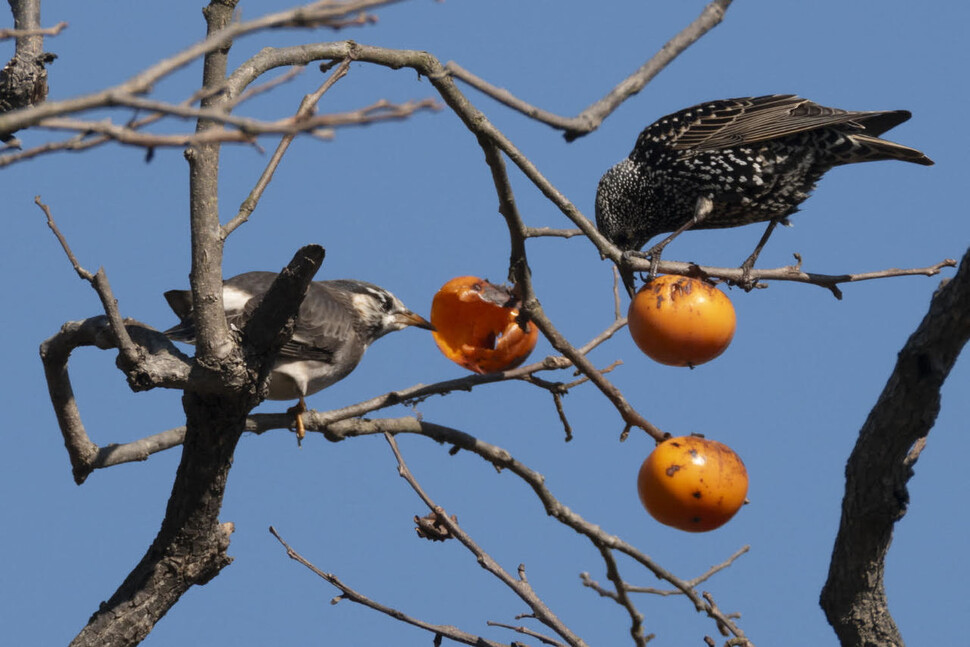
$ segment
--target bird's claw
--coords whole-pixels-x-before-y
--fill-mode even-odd
[[[302,441],[306,435],[306,429],[302,417],[302,415],[308,411],[304,399],[301,397],[298,403],[287,410],[288,414],[294,415],[295,421],[295,426],[290,428],[295,431],[297,438],[299,448],[302,446]]]

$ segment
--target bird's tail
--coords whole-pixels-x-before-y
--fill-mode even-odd
[[[851,156],[853,162],[888,160],[899,160],[929,166],[935,163],[921,151],[870,135],[864,134],[853,134],[848,137],[854,144]]]
[[[190,291],[182,290],[171,290],[163,294],[165,298],[171,308],[180,319],[179,324],[163,332],[166,336],[175,341],[180,341],[188,343],[195,343],[195,329],[192,315],[193,311]]]

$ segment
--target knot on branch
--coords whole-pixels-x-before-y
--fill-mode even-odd
[[[433,511],[423,517],[414,516],[414,520],[417,525],[415,529],[419,537],[433,541],[443,541],[454,538],[447,526],[438,513]],[[452,522],[457,523],[457,517],[451,514],[450,518]]]

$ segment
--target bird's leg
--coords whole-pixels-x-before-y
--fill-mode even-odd
[[[304,397],[301,395],[298,402],[295,406],[288,409],[287,413],[292,413],[295,417],[295,424],[298,446],[302,446],[302,441],[305,437],[306,431],[302,416],[308,410],[305,403]]]
[[[772,219],[769,224],[754,250],[740,267],[742,270],[742,276],[738,283],[739,287],[747,291],[749,291],[755,287],[756,282],[751,281],[748,277],[749,273],[773,231],[780,221],[780,219]]]
[[[708,218],[713,210],[713,202],[711,198],[707,196],[699,196],[696,203],[693,217],[672,233],[647,251],[645,255],[651,259],[651,265],[649,277],[655,279],[663,250],[671,241],[684,232],[698,225]]]
[[[645,252],[637,251],[624,251],[624,261],[619,268],[620,275],[631,298],[635,295],[634,277],[633,272],[629,267],[629,258],[649,258],[651,262],[648,278],[653,280],[657,275],[663,249],[678,236],[684,232],[698,225],[708,218],[713,211],[713,200],[707,196],[699,196],[696,203],[693,217],[665,238]]]

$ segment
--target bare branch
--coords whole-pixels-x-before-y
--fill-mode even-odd
[[[0,168],[50,152],[65,151],[80,151],[95,147],[107,142],[112,141],[111,137],[103,135],[95,136],[87,130],[63,141],[51,142],[14,154],[10,154],[0,157]],[[165,114],[155,113],[126,124],[127,128],[134,130],[156,122],[164,118]],[[208,95],[207,90],[203,89],[196,92],[188,99],[178,105],[188,106]]]
[[[925,317],[901,350],[892,374],[862,428],[846,467],[846,485],[840,525],[834,547],[827,580],[822,590],[820,603],[842,644],[903,644],[902,639],[889,611],[884,584],[885,558],[891,542],[894,526],[906,513],[909,499],[907,483],[913,474],[913,464],[934,423],[940,408],[940,390],[961,351],[970,338],[970,252],[968,248],[954,277],[936,291]]]
[[[47,75],[46,65],[56,59],[56,55],[44,52],[44,35],[46,31],[40,27],[40,0],[8,0],[14,20],[14,30],[4,30],[8,37],[16,37],[15,54],[0,71],[0,121],[4,113],[11,113],[44,103],[48,94]],[[12,134],[20,128],[14,127],[0,127],[0,141],[12,147],[19,147],[19,143]]]
[[[397,461],[399,474],[404,478],[416,493],[447,529],[449,533],[456,538],[475,556],[477,563],[501,581],[525,602],[533,612],[535,618],[554,631],[573,647],[585,647],[586,643],[569,629],[542,600],[534,591],[524,575],[524,567],[520,565],[518,578],[507,572],[464,531],[453,518],[449,518],[443,509],[435,504],[431,498],[425,493],[408,468],[393,436],[386,431],[384,435],[392,450]]]
[[[630,634],[637,647],[644,647],[653,636],[645,636],[643,632],[643,616],[637,609],[627,594],[627,586],[620,575],[616,561],[610,549],[602,545],[597,545],[599,550],[606,564],[607,576],[614,585],[615,590],[614,599],[627,610],[631,620]]]
[[[750,546],[745,545],[733,554],[725,561],[712,567],[700,575],[687,581],[690,586],[695,588],[700,584],[704,582],[717,573],[729,567],[736,560],[741,556],[750,550]],[[652,587],[645,587],[626,584],[625,587],[626,591],[633,593],[646,593],[661,596],[680,595],[684,593],[676,589],[659,589]],[[602,590],[593,580],[589,579],[588,574],[583,574],[584,585],[588,586],[592,588],[602,595],[608,597],[613,596],[610,592]]]
[[[20,38],[26,36],[55,36],[68,27],[68,22],[61,21],[52,27],[46,28],[18,29],[0,29],[0,40],[5,40],[13,38]]]
[[[556,647],[565,647],[564,643],[562,643],[550,637],[540,633],[522,625],[516,626],[504,623],[493,621],[487,621],[488,626],[493,626],[508,629],[537,639],[544,644]]]
[[[111,325],[117,347],[121,353],[126,369],[132,369],[141,363],[141,355],[128,334],[122,317],[119,310],[117,301],[114,297],[105,271],[102,267],[93,275],[81,266],[71,250],[66,240],[55,223],[49,207],[41,202],[40,196],[36,196],[34,201],[45,214],[48,226],[54,233],[79,276],[90,283],[100,298],[106,315]]]
[[[801,271],[802,257],[795,253],[796,265],[765,269],[751,269],[748,276],[753,282],[768,280],[800,282],[819,286],[830,290],[836,298],[841,299],[842,294],[837,285],[843,283],[914,275],[933,276],[939,273],[944,267],[955,267],[957,263],[952,259],[946,259],[928,267],[903,269],[893,268],[884,270],[851,274],[829,275]],[[660,273],[720,279],[732,283],[739,283],[743,280],[744,272],[742,268],[728,268],[704,266],[685,262],[661,260],[657,266]],[[638,271],[649,271],[651,262],[631,259],[631,267]]]
[[[413,418],[366,420],[344,420],[333,423],[325,430],[328,440],[337,441],[362,435],[413,433],[427,437],[437,442],[452,445],[460,449],[473,452],[491,463],[497,468],[510,471],[523,480],[533,491],[539,499],[548,515],[586,537],[599,549],[606,548],[619,551],[629,556],[659,578],[670,583],[681,591],[694,604],[696,611],[702,611],[726,626],[738,638],[745,634],[726,617],[711,608],[688,582],[672,574],[636,548],[614,535],[609,534],[599,526],[591,523],[561,503],[546,486],[544,477],[518,461],[506,450],[481,440],[461,431]],[[446,514],[443,522],[448,523]]]
[[[295,66],[276,77],[256,86],[249,88],[238,96],[233,105],[237,106],[253,98],[269,91],[294,79],[305,71],[305,66]]]
[[[534,322],[543,334],[557,350],[572,361],[574,365],[598,387],[616,408],[625,422],[643,429],[660,443],[666,435],[658,428],[648,421],[631,406],[619,390],[581,353],[576,350],[554,326],[541,307],[533,288],[525,248],[525,226],[517,209],[503,159],[496,143],[485,137],[479,136],[478,141],[484,151],[486,161],[490,169],[499,199],[499,211],[505,218],[510,234],[511,247],[510,276],[514,281],[523,304],[522,309],[526,317]]]
[[[176,114],[186,117],[193,116],[213,122],[221,122],[241,128],[237,130],[214,128],[190,134],[158,134],[141,132],[130,127],[114,124],[110,120],[90,121],[66,118],[54,118],[41,121],[36,127],[53,130],[69,130],[81,133],[99,133],[120,143],[149,148],[198,146],[203,144],[240,142],[253,144],[257,135],[276,134],[294,135],[300,133],[310,133],[319,138],[332,139],[332,126],[367,125],[380,121],[404,119],[421,110],[438,110],[438,105],[432,98],[398,104],[382,101],[354,111],[297,119],[291,118],[270,122],[232,116],[221,111],[176,106],[153,101],[137,101],[146,109],[153,109],[159,114]]]
[[[223,239],[246,221],[255,209],[262,195],[272,178],[287,149],[294,138],[294,134],[288,134],[282,138],[254,188],[243,202],[236,216],[223,227]],[[344,61],[324,82],[313,94],[305,96],[294,118],[297,121],[310,116],[313,112],[322,95],[349,71],[349,61]]]
[[[187,429],[183,426],[160,432],[132,442],[99,447],[90,441],[81,423],[67,370],[67,360],[72,350],[80,346],[93,345],[104,349],[116,347],[106,317],[96,317],[85,321],[66,324],[59,333],[45,342],[41,350],[55,411],[58,416],[79,484],[94,470],[130,462],[146,460],[150,455],[182,445]],[[388,393],[358,404],[327,412],[311,412],[304,415],[307,430],[321,432],[335,440],[343,439],[333,435],[333,423],[401,403],[459,390],[469,390],[479,385],[522,378],[540,371],[568,368],[572,364],[563,357],[550,356],[538,362],[504,373],[470,376],[429,385],[420,385]],[[226,388],[217,374],[192,369],[192,360],[183,354],[163,335],[146,325],[126,319],[126,328],[152,361],[141,366],[142,374],[154,376],[151,384],[144,381],[132,387],[141,390],[154,387],[185,389],[190,383],[194,390],[220,393]],[[257,434],[291,427],[292,415],[285,413],[251,415],[246,418],[245,431]],[[610,337],[626,322],[616,322],[581,349],[585,354]],[[62,392],[66,395],[55,398],[54,392]],[[82,440],[69,442],[71,436]]]
[[[575,228],[569,229],[555,229],[547,227],[526,227],[524,232],[526,237],[555,237],[570,238],[583,235],[583,231]]]
[[[753,643],[750,642],[743,633],[738,634],[730,628],[734,626],[730,619],[740,616],[737,614],[724,614],[716,605],[710,593],[706,591],[702,593],[706,603],[708,615],[716,620],[719,630],[723,636],[729,636],[733,633],[736,635],[725,643],[727,646],[747,647],[754,647]]]
[[[357,0],[353,2],[335,3],[328,0],[320,0],[301,7],[266,15],[251,21],[231,23],[217,30],[211,31],[204,40],[152,66],[119,85],[108,88],[102,91],[63,101],[45,103],[26,109],[19,110],[0,116],[0,132],[10,132],[30,126],[44,119],[112,105],[118,96],[146,94],[160,80],[182,68],[198,58],[225,47],[235,38],[263,30],[284,27],[304,27],[309,28],[323,26],[332,21],[341,21],[344,17],[372,8],[394,3],[400,0]]]
[[[533,106],[516,97],[506,90],[493,85],[466,70],[454,62],[448,62],[444,69],[451,75],[461,80],[510,108],[557,129],[563,130],[566,141],[572,141],[597,129],[604,119],[628,98],[636,94],[661,71],[671,63],[677,56],[723,20],[726,11],[732,0],[715,0],[706,6],[699,17],[667,43],[658,53],[601,99],[588,107],[575,117],[563,117]]]
[[[345,599],[362,605],[380,612],[394,619],[428,631],[438,636],[444,636],[456,642],[473,646],[502,647],[506,646],[460,630],[454,626],[446,625],[436,625],[416,619],[396,609],[381,604],[372,600],[345,584],[333,574],[324,572],[303,557],[293,549],[289,545],[279,534],[274,527],[270,526],[269,531],[281,544],[285,548],[288,557],[301,564],[318,576],[342,591],[341,595],[332,599],[330,604],[336,604]]]

